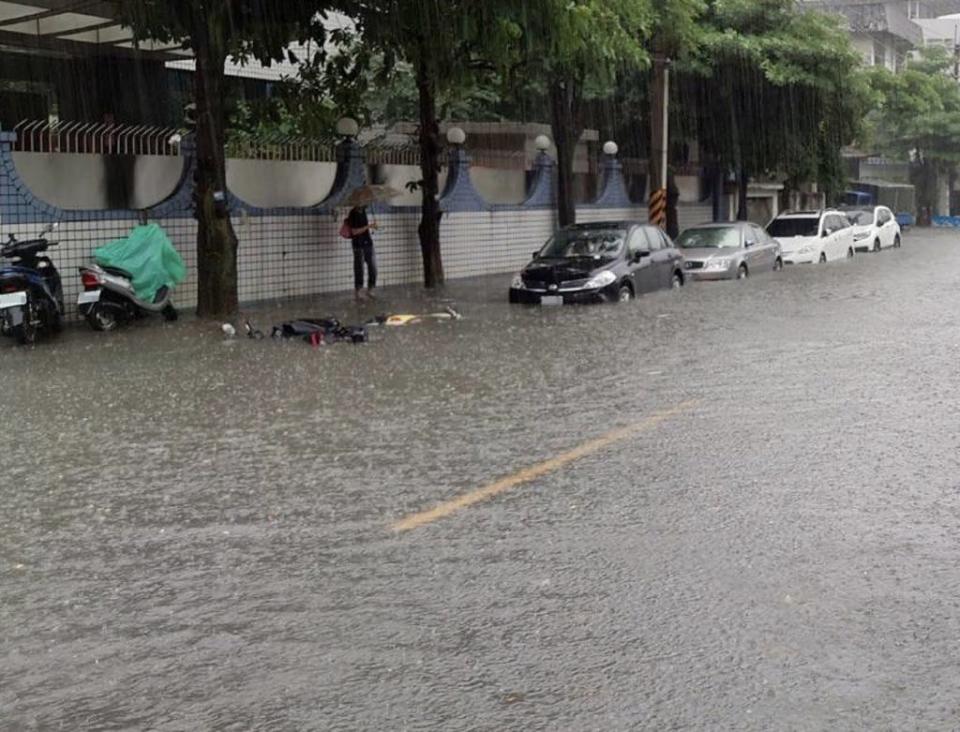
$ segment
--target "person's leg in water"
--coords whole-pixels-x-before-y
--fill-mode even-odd
[[[367,267],[367,285],[368,283],[367,293],[368,297],[373,298],[373,291],[376,286],[377,276],[377,270],[375,253],[373,243],[368,243],[364,248],[363,254]]]
[[[359,300],[363,298],[363,264],[365,256],[365,247],[353,244],[353,262],[354,274],[355,298]]]

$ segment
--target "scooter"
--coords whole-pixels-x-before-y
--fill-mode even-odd
[[[77,303],[79,311],[95,331],[112,331],[121,324],[153,314],[159,313],[168,321],[177,321],[178,313],[171,299],[172,289],[162,285],[157,291],[153,300],[149,302],[138,297],[132,283],[133,275],[121,269],[93,264],[79,268],[83,290],[79,295]]]
[[[0,250],[0,259],[9,260],[10,264],[0,265],[0,334],[13,337],[22,345],[34,343],[39,331],[60,332],[63,321],[63,293],[60,275],[50,258],[41,255],[51,246],[57,246],[57,242],[46,241],[45,235],[55,230],[59,225],[51,224],[45,227],[37,239],[19,241],[11,234],[7,242]]]

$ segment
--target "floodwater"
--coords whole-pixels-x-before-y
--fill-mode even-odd
[[[728,283],[699,284],[625,305],[542,310],[505,304],[509,276],[452,284],[445,295],[464,319],[378,330],[368,345],[313,348],[306,344],[224,338],[215,323],[150,321],[109,336],[77,327],[30,350],[0,344],[4,436],[0,496],[0,729],[298,730],[949,729],[960,724],[960,368],[960,234],[910,231],[902,249]],[[396,533],[391,524],[632,424],[637,432],[410,532]],[[336,314],[349,322],[375,313],[439,308],[413,290],[391,290],[361,314],[344,296],[250,311],[260,328],[288,316]]]

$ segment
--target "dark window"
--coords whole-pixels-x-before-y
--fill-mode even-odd
[[[814,216],[804,217],[778,218],[771,222],[768,228],[768,232],[775,238],[787,238],[801,236],[817,236],[819,223],[819,218]]]

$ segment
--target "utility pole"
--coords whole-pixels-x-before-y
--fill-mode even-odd
[[[670,60],[664,56],[657,56],[654,63],[654,75],[651,91],[651,126],[652,136],[649,160],[650,195],[649,200],[649,223],[666,229],[667,219],[668,156],[669,144],[669,76]]]

